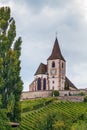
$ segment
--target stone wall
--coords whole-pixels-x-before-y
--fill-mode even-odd
[[[65,90],[59,91],[61,97],[62,96],[67,96],[72,95],[70,96],[81,94],[79,93],[83,93],[87,94],[87,90],[83,89],[80,89],[76,90]]]
[[[32,92],[28,91],[26,92],[22,92],[21,99],[22,100],[26,100],[36,98],[41,98],[48,97],[52,96],[52,90],[48,91],[38,91]],[[71,97],[75,95],[77,95],[82,92],[86,94],[87,94],[87,90],[83,89],[78,89],[80,90],[71,90],[67,91],[63,90],[59,91],[60,95],[60,97],[69,97],[67,96],[71,95]]]
[[[21,98],[21,100],[25,100],[29,99],[38,98],[50,97],[52,95],[52,91],[38,91],[32,92],[26,91],[28,92],[23,92]]]
[[[63,100],[75,102],[82,102],[84,100],[84,96],[59,96],[58,98],[59,100]]]

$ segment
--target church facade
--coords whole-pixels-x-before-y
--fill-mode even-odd
[[[57,38],[56,37],[54,44],[51,55],[49,56],[47,60],[47,64],[45,64],[41,63],[38,68],[36,72],[35,71],[34,80],[29,86],[29,91],[39,91],[43,90],[41,91],[50,90],[75,90],[77,89],[73,83],[66,77],[66,61],[63,56],[60,49],[59,43]]]

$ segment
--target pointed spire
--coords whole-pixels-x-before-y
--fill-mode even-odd
[[[65,60],[62,55],[61,52],[57,38],[57,36],[54,43],[54,46],[51,54],[49,58],[47,59],[49,60],[60,59],[64,61],[65,61]]]

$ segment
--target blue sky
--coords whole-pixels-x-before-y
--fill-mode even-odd
[[[22,37],[22,44],[21,65],[21,76],[24,83],[24,90],[28,92],[29,86],[29,84],[33,81],[34,77],[34,74],[37,69],[37,68],[41,62],[46,63],[46,61],[50,54],[55,40],[56,35],[56,31],[58,33],[57,35],[61,50],[63,55],[66,60],[67,64],[66,74],[71,81],[79,88],[87,88],[87,36],[87,0],[35,0],[0,0],[0,6],[10,6],[11,10],[11,14],[14,18],[16,22],[16,25],[17,37],[20,36]]]

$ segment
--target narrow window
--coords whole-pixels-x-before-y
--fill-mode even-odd
[[[37,89],[37,90],[41,90],[41,78],[38,78]]]
[[[46,79],[44,77],[43,82],[43,90],[46,90]]]
[[[53,60],[52,65],[52,67],[55,67],[55,62]]]
[[[52,81],[53,83],[54,85],[54,81]]]
[[[64,68],[64,64],[62,62],[62,68]]]

